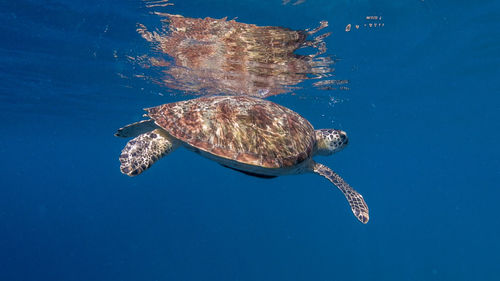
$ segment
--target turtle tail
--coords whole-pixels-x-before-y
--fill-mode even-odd
[[[147,169],[158,160],[162,157],[174,150],[176,146],[165,132],[160,129],[154,129],[156,130],[141,134],[128,142],[122,151],[119,159],[121,164],[120,167],[121,172],[129,176],[135,176],[141,173]]]

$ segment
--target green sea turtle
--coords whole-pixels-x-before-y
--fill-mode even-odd
[[[340,130],[330,129],[315,130],[307,120],[292,110],[266,100],[242,96],[212,96],[171,103],[145,109],[150,119],[137,122],[119,129],[115,135],[126,138],[133,137],[125,146],[119,158],[121,172],[130,176],[135,176],[141,173],[162,157],[179,147],[183,146],[224,166],[250,175],[265,178],[272,178],[278,176],[314,172],[326,178],[341,190],[346,197],[355,216],[363,223],[367,223],[369,219],[368,208],[362,196],[350,186],[337,174],[329,168],[311,159],[316,155],[330,155],[344,148],[348,141],[346,133]]]

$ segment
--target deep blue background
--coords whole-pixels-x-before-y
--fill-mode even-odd
[[[185,150],[176,151],[139,177],[129,178],[120,173],[117,158],[125,142],[112,136],[117,128],[141,118],[141,108],[186,98],[181,96],[160,95],[165,89],[140,79],[128,78],[141,71],[125,57],[148,53],[151,47],[135,31],[137,23],[160,27],[159,20],[141,1],[34,1],[18,0],[0,2],[0,174],[0,280],[416,280],[500,280],[500,222],[498,209],[500,169],[500,88],[498,84],[500,60],[500,3],[496,1],[308,1],[299,5],[282,5],[280,0],[212,1],[181,0],[161,11],[192,17],[237,17],[240,22],[304,29],[317,26],[320,20],[329,20],[328,53],[342,59],[336,66],[336,78],[350,80],[349,91],[326,92],[305,86],[297,96],[287,95],[271,98],[307,117],[315,127],[335,127],[347,130],[351,144],[339,154],[318,160],[333,168],[366,197],[372,220],[365,226],[354,219],[343,196],[325,180],[312,174],[264,180],[233,172]],[[364,23],[368,15],[382,16],[384,28],[344,31],[346,24]],[[331,105],[330,97],[342,101]]]

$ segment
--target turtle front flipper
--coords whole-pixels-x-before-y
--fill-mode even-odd
[[[353,213],[358,219],[360,221],[365,225],[369,220],[369,209],[362,196],[347,183],[336,173],[326,166],[318,163],[314,162],[312,166],[312,170],[316,173],[326,178],[341,190],[345,196],[349,203]]]
[[[142,134],[129,141],[124,148],[119,158],[121,164],[120,167],[121,172],[129,176],[135,176],[141,173],[148,168],[159,159],[174,150],[177,146],[162,129],[155,129],[155,130]]]

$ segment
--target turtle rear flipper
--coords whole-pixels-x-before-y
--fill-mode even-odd
[[[120,167],[121,172],[129,176],[135,176],[141,173],[162,157],[174,150],[177,145],[169,138],[167,134],[160,129],[155,129],[155,130],[142,134],[129,141],[124,148],[119,158],[121,164]]]
[[[364,224],[368,223],[369,217],[369,209],[362,196],[347,183],[336,173],[326,166],[318,163],[314,163],[312,167],[313,171],[318,174],[326,178],[341,190],[345,196],[349,203],[352,211],[355,216]]]
[[[144,120],[127,125],[117,130],[117,131],[114,136],[125,138],[136,137],[140,135],[154,130],[158,128],[158,126],[156,125],[154,120],[150,119],[148,120]]]

